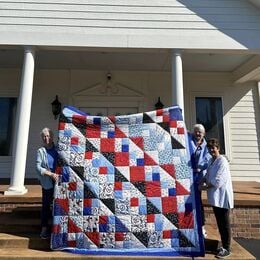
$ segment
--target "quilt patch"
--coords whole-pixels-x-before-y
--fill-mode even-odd
[[[151,255],[172,256],[177,255],[200,256],[204,255],[204,248],[201,230],[196,210],[192,176],[186,128],[179,107],[171,107],[159,110],[131,115],[102,117],[87,115],[72,107],[65,107],[60,118],[59,127],[59,139],[58,144],[59,164],[55,172],[60,175],[60,180],[55,187],[53,211],[53,224],[51,240],[51,248],[55,250],[69,250],[76,253],[95,254],[128,255]]]

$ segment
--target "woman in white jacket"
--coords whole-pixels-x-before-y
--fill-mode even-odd
[[[231,237],[230,214],[230,209],[234,208],[233,190],[230,171],[228,162],[224,156],[220,155],[220,148],[219,141],[213,137],[212,139],[208,140],[207,145],[209,151],[212,157],[209,162],[206,176],[204,185],[201,186],[201,189],[207,190],[207,196],[209,204],[213,207],[213,211],[216,219],[219,231],[221,237],[222,247],[218,251],[217,258],[223,259],[231,254]]]

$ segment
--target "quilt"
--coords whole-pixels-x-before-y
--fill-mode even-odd
[[[76,253],[103,255],[169,256],[183,255],[188,256],[204,256],[204,249],[199,212],[196,206],[196,195],[194,190],[188,143],[187,132],[180,108],[174,106],[167,108],[148,112],[129,115],[100,117],[87,115],[73,107],[64,107],[59,120],[59,132],[57,149],[59,154],[59,162],[56,171],[60,178],[55,187],[53,209],[53,223],[51,239],[51,249],[56,250],[67,250]]]

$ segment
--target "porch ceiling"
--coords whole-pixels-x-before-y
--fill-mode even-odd
[[[99,70],[104,70],[108,71],[117,70],[131,70],[160,71],[171,71],[170,51],[147,50],[121,51],[96,50],[92,51],[64,50],[38,50],[36,58],[36,68],[45,69],[76,69]],[[185,72],[233,72],[255,56],[251,54],[239,54],[217,53],[205,53],[183,52],[183,67]],[[0,49],[0,68],[21,68],[23,61],[23,50],[13,49]]]

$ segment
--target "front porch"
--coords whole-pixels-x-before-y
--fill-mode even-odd
[[[9,196],[3,195],[8,186],[8,182],[4,185],[0,185],[0,248],[0,259],[11,259],[15,257],[26,259],[32,259],[39,256],[43,259],[49,259],[86,258],[86,256],[78,255],[62,252],[54,252],[49,250],[49,240],[40,240],[38,233],[40,229],[41,187],[36,182],[27,180],[26,187],[29,192],[21,196]],[[238,237],[260,239],[260,220],[259,216],[260,210],[260,182],[242,182],[234,181],[235,208],[232,213],[231,217],[233,237]],[[206,194],[203,194],[206,217],[206,227],[208,231],[208,238],[205,242],[208,250],[204,258],[196,258],[199,259],[215,259],[214,254],[209,250],[216,247],[219,239],[219,235],[217,230],[215,220],[211,208],[207,205]],[[234,240],[232,242],[232,254],[228,259],[256,259],[251,254]],[[88,256],[87,259],[122,259],[122,257],[102,256]],[[136,257],[132,259],[148,259],[145,257]],[[186,257],[178,258],[177,259],[189,259]],[[155,257],[154,259],[160,259]]]

